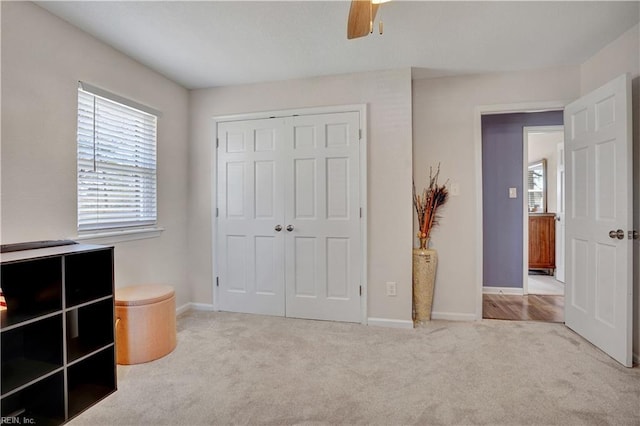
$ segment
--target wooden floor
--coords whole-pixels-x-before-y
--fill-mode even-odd
[[[538,295],[519,296],[515,295],[483,294],[483,318],[491,319],[514,320],[530,320],[552,322],[564,322],[564,296]]]

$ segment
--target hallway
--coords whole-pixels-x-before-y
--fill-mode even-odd
[[[551,322],[564,322],[564,296],[556,295],[537,295],[531,294],[527,296],[492,294],[483,294],[483,318],[488,319],[517,320],[527,320]]]

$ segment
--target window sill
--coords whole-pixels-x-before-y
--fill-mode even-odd
[[[159,237],[165,228],[157,227],[146,228],[123,230],[117,230],[87,233],[82,233],[74,238],[71,238],[72,240],[98,244],[112,244],[122,242]]]

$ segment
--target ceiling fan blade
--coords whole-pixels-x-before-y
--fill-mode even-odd
[[[379,6],[379,4],[373,4],[371,0],[352,0],[349,13],[347,29],[347,38],[350,39],[366,36],[371,32],[371,24],[374,20]]]

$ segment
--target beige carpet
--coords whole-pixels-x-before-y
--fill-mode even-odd
[[[232,424],[311,425],[333,424],[426,425],[452,424],[535,425],[640,425],[640,369],[625,369],[561,324],[486,320],[466,323],[435,321],[417,330],[386,329],[359,325],[224,313],[191,312],[180,317],[178,323],[178,348],[168,356],[150,363],[119,368],[119,390],[72,421],[71,425],[224,425]]]

